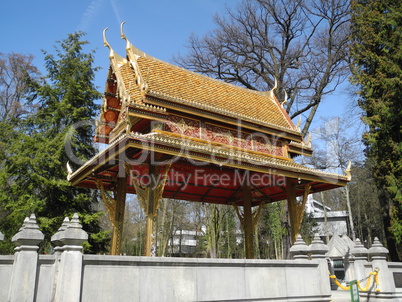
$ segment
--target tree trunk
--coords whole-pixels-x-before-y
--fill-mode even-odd
[[[352,238],[352,239],[355,243],[356,238],[355,231],[354,232],[354,227],[352,211],[350,203],[349,193],[349,189],[347,185],[345,188],[346,201],[349,215],[349,221]]]
[[[258,230],[258,226],[256,226],[256,229],[254,231],[254,255],[255,259],[260,259],[261,257],[260,258],[259,241],[259,235],[258,237],[259,232],[256,230]]]
[[[324,226],[326,239],[326,243],[327,245],[330,239],[329,237],[328,222],[327,215],[327,211],[325,203],[324,196],[323,192],[320,192],[322,204],[323,204],[324,212]]]
[[[160,224],[161,230],[160,234],[161,234],[157,251],[158,256],[165,256],[166,251],[166,247],[167,243],[166,243],[169,239],[168,233],[166,229],[165,223],[166,219],[167,206],[167,202],[163,201],[161,204],[162,209],[160,217],[161,222]]]

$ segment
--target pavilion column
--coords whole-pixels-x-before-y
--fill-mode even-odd
[[[297,235],[299,234],[301,225],[303,218],[305,206],[311,186],[309,183],[304,186],[303,198],[299,203],[296,198],[297,197],[296,190],[296,184],[297,180],[290,178],[286,178],[286,193],[287,197],[288,209],[290,223],[292,244],[296,243]]]
[[[157,211],[159,207],[167,177],[170,165],[165,165],[165,166],[149,164],[149,175],[148,180],[146,184],[140,182],[135,179],[132,179],[133,186],[135,187],[136,193],[141,207],[144,211],[146,218],[145,240],[144,245],[144,256],[150,256],[154,254],[156,242],[155,244],[153,234],[154,221],[157,216]],[[164,171],[161,170],[164,168]]]
[[[125,212],[126,190],[127,177],[126,175],[123,177],[119,177],[116,179],[115,186],[113,193],[113,198],[106,194],[101,180],[97,180],[97,185],[101,192],[101,196],[104,202],[110,220],[112,224],[113,228],[110,253],[112,255],[119,255],[121,250],[121,245],[123,229]]]

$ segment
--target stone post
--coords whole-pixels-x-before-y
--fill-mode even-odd
[[[53,245],[53,249],[55,258],[55,273],[53,281],[52,291],[51,295],[52,299],[52,301],[55,301],[55,297],[57,286],[58,279],[60,268],[60,261],[61,255],[63,251],[63,242],[61,241],[61,237],[62,237],[69,224],[70,221],[68,217],[65,217],[61,226],[55,234],[51,237],[51,241]]]
[[[306,244],[304,240],[302,238],[300,234],[299,233],[294,244],[290,249],[290,253],[295,260],[307,260],[308,258],[309,248]]]
[[[396,290],[392,273],[389,269],[387,261],[387,256],[389,252],[380,242],[376,236],[371,247],[368,252],[372,263],[372,270],[379,269],[378,276],[379,285],[375,293],[373,291],[370,295],[371,297],[375,297],[375,301],[398,301],[395,296]]]
[[[8,299],[9,302],[30,301],[35,301],[35,290],[37,273],[38,257],[38,244],[43,241],[44,237],[37,224],[35,215],[31,214],[30,218],[26,218],[23,225],[17,234],[11,240],[16,244],[13,268],[10,285],[10,289]]]
[[[354,246],[350,251],[352,256],[351,259],[352,260],[348,269],[346,273],[347,278],[349,281],[356,280],[361,280],[367,277],[367,273],[365,269],[365,264],[367,264],[368,254],[368,250],[363,245],[359,239],[357,238]]]
[[[316,234],[314,238],[309,247],[309,251],[311,254],[311,258],[314,259],[325,259],[326,257],[326,255],[325,255],[329,250],[328,246],[322,241],[320,237]]]
[[[82,243],[88,240],[88,235],[82,228],[82,226],[79,222],[78,215],[76,212],[65,230],[55,234],[55,235],[60,234],[53,239],[58,240],[63,244],[62,249],[63,251],[60,258],[59,271],[55,296],[55,301],[63,302],[66,301],[76,302],[80,301],[82,270],[82,261],[83,257],[82,250]]]
[[[54,253],[56,257],[60,256],[61,252],[62,253],[63,248],[63,243],[61,240],[61,238],[64,232],[67,228],[70,222],[68,217],[65,217],[61,226],[58,230],[58,232],[54,234],[51,238],[51,242],[53,243],[54,247]]]
[[[326,254],[329,250],[328,246],[322,241],[320,237],[316,234],[312,242],[309,247],[309,251],[311,254],[311,259],[317,261],[318,260],[320,273],[319,286],[322,292],[323,296],[331,296],[331,288],[329,279],[328,268],[328,262],[326,258]]]

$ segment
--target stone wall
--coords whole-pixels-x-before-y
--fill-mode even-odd
[[[348,260],[349,264],[346,272],[346,276],[349,281],[356,280],[361,280],[362,285],[365,286],[369,280],[367,278],[371,272],[377,271],[378,273],[377,283],[372,281],[371,285],[368,290],[360,293],[360,296],[370,301],[384,301],[402,302],[402,284],[398,285],[397,282],[397,276],[402,274],[402,263],[393,263],[387,262],[387,257],[389,252],[380,242],[376,237],[370,249],[366,249],[361,243],[359,239],[356,239],[354,247],[350,251],[350,256]]]
[[[309,247],[299,238],[291,250],[295,260],[273,260],[213,259],[167,258],[96,255],[82,255],[82,244],[89,236],[83,231],[76,213],[70,221],[66,218],[59,231],[52,237],[55,253],[51,255],[37,255],[38,245],[44,238],[38,227],[34,215],[26,219],[23,226],[12,239],[16,245],[15,254],[11,256],[0,256],[0,301],[98,301],[265,301],[331,301],[331,291],[329,282],[327,261],[324,256],[328,248],[317,237]],[[402,272],[402,266],[394,265],[389,270],[390,276],[395,272]],[[355,264],[354,271],[360,270]],[[367,263],[362,263],[363,269]]]

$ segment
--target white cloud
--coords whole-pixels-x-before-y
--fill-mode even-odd
[[[88,29],[94,18],[98,12],[104,0],[93,0],[84,12],[79,25],[78,29],[85,32],[89,30]]]
[[[117,6],[116,0],[110,0],[110,2],[112,6],[114,14],[115,14],[116,20],[119,26],[122,22]]]

